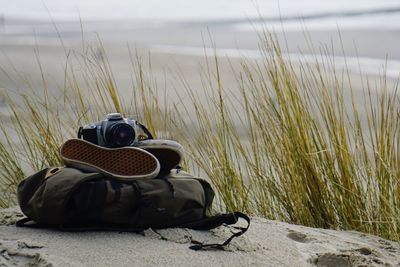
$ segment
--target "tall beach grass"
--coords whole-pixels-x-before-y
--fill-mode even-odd
[[[15,205],[15,192],[18,182],[32,172],[43,168],[62,164],[58,154],[58,147],[68,138],[75,137],[78,125],[99,120],[107,113],[116,111],[126,115],[133,114],[159,137],[175,139],[182,143],[187,151],[187,158],[184,165],[193,172],[197,170],[209,179],[217,191],[220,202],[217,208],[224,210],[238,210],[257,216],[316,227],[361,231],[400,241],[400,226],[399,105],[396,85],[389,89],[384,74],[377,85],[362,75],[363,92],[356,92],[352,87],[352,78],[348,71],[337,71],[333,56],[325,55],[311,63],[307,61],[293,62],[282,53],[280,45],[271,35],[265,34],[260,42],[261,60],[243,60],[240,69],[233,69],[239,91],[235,93],[225,86],[220,70],[219,57],[207,58],[208,65],[202,73],[203,87],[200,92],[191,87],[184,77],[179,75],[184,94],[171,99],[161,98],[150,67],[133,49],[128,49],[132,65],[132,88],[130,96],[122,95],[116,85],[112,70],[105,53],[100,45],[101,56],[89,46],[79,52],[69,51],[65,66],[65,80],[62,87],[57,90],[48,87],[44,72],[41,88],[29,86],[19,94],[6,89],[2,95],[10,113],[10,121],[1,123],[0,154],[0,207]],[[40,57],[37,64],[41,70]]]

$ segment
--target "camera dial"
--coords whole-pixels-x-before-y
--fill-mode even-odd
[[[119,113],[111,113],[107,114],[107,115],[106,119],[110,121],[118,120],[122,120],[123,118],[121,114]]]

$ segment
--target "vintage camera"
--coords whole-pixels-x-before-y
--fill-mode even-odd
[[[80,127],[78,134],[78,138],[81,138],[92,143],[96,144],[100,146],[113,148],[118,147],[130,146],[139,140],[140,124],[136,121],[132,119],[125,118],[119,113],[111,113],[107,114],[106,118],[102,121],[91,123],[83,127]]]

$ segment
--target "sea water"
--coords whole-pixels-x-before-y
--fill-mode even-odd
[[[55,20],[65,20],[74,21],[78,19],[87,20],[111,20],[130,19],[168,21],[222,21],[241,22],[262,17],[272,19],[282,19],[285,23],[287,18],[302,18],[322,21],[327,19],[331,20],[337,17],[352,17],[353,21],[358,19],[362,20],[366,17],[379,15],[384,16],[389,14],[399,16],[400,10],[400,2],[396,0],[269,0],[265,1],[259,0],[148,0],[68,0],[0,0],[0,16],[2,20],[13,19],[27,19],[46,20],[50,16]],[[385,21],[381,22],[377,20],[377,23],[385,25]]]

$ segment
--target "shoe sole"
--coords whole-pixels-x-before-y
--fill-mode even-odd
[[[183,148],[180,144],[176,142],[171,140],[155,139],[140,141],[135,144],[135,147],[137,147],[147,151],[152,154],[156,157],[160,164],[160,173],[163,174],[168,173],[172,169],[178,166],[181,162],[183,158],[184,152]]]
[[[157,176],[160,169],[160,165],[157,159],[150,153],[142,149],[133,147],[129,147],[113,148],[113,149],[101,147],[81,139],[70,139],[63,144],[60,150],[61,157],[66,165],[87,171],[96,171],[123,180],[147,178],[153,178]]]

